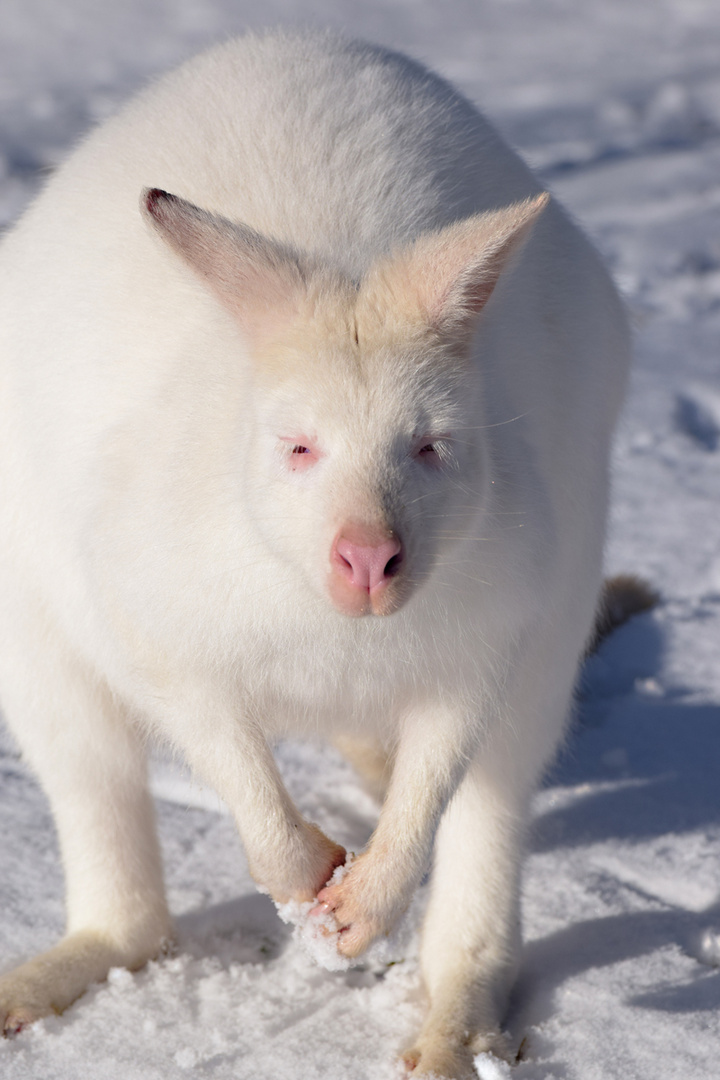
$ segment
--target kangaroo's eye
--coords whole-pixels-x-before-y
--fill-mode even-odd
[[[279,441],[282,447],[282,453],[286,466],[293,472],[302,472],[314,466],[323,455],[318,448],[315,440],[299,433],[303,441],[298,443],[292,436],[279,436]]]
[[[428,439],[427,435],[418,437],[412,450],[412,457],[418,462],[429,468],[440,469],[448,462],[448,444],[449,436],[442,434],[438,434]]]

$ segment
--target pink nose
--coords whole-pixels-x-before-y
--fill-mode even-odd
[[[355,587],[369,593],[395,575],[399,571],[402,560],[402,544],[394,534],[380,534],[374,530],[359,526],[346,526],[336,539],[332,551],[332,560],[334,569]]]

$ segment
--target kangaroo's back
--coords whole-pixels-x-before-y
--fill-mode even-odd
[[[385,248],[448,222],[521,199],[540,190],[536,180],[474,108],[449,85],[403,55],[328,34],[274,34],[263,37],[246,36],[204,54],[165,77],[87,140],[85,146],[65,168],[65,183],[52,185],[66,210],[88,214],[87,183],[95,180],[99,195],[111,189],[116,212],[136,213],[138,187],[157,186],[304,249],[336,260],[356,275]],[[84,190],[73,200],[72,191],[80,181]]]

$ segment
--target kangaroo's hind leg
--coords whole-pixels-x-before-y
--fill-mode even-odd
[[[147,789],[146,761],[141,741],[108,690],[54,637],[45,632],[21,643],[16,635],[0,649],[0,688],[3,710],[27,760],[35,772],[50,801],[57,828],[66,881],[67,927],[65,936],[55,947],[0,977],[0,1026],[6,1035],[51,1012],[61,1012],[93,982],[104,979],[112,966],[139,967],[158,952],[170,929],[151,799]]]

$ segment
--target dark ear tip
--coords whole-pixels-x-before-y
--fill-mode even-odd
[[[157,188],[147,188],[143,190],[141,198],[141,207],[154,218],[160,217],[160,205],[173,200],[173,196],[161,189]]]

